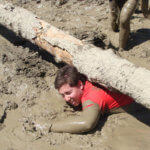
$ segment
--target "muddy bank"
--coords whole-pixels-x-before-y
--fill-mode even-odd
[[[107,150],[126,149],[134,149],[139,150],[143,149],[148,150],[150,146],[149,142],[150,134],[149,128],[150,124],[149,118],[150,114],[149,110],[143,110],[133,114],[122,113],[109,116],[103,116],[95,130],[87,134],[79,134],[79,135],[63,133],[49,133],[47,128],[50,123],[55,120],[64,118],[68,116],[74,115],[74,111],[73,109],[67,106],[54,88],[53,83],[58,68],[58,64],[54,63],[53,58],[34,45],[17,37],[11,32],[0,26],[0,44],[1,48],[0,53],[0,141],[1,149],[6,150],[12,149],[17,150],[21,149],[24,150],[35,150],[42,149],[46,150],[53,149],[93,149],[98,150],[99,148]],[[92,43],[103,48],[104,49],[109,46],[108,41],[108,2],[100,1],[89,1],[91,0],[79,1],[75,0],[69,1],[62,5],[53,1],[47,1],[43,0],[39,1],[26,0],[28,1],[10,0],[15,4],[26,8],[32,11],[43,19],[47,21],[55,26],[68,32],[72,35],[87,42]],[[129,51],[121,52],[120,55],[134,63],[138,66],[141,66],[150,69],[150,45],[149,41],[150,37],[150,20],[144,19],[141,13],[134,15],[131,21],[132,35],[133,40],[132,40]],[[75,112],[78,116],[79,112]]]

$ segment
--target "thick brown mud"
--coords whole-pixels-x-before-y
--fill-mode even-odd
[[[0,25],[0,149],[5,150],[41,150],[39,149],[48,150],[58,149],[72,150],[77,149],[100,150],[125,150],[129,149],[133,150],[150,149],[150,145],[149,141],[150,137],[150,111],[145,108],[137,112],[131,114],[125,113],[116,114],[101,117],[98,126],[92,131],[88,133],[82,134],[54,133],[48,131],[49,124],[58,119],[63,119],[66,117],[73,115],[77,115],[81,112],[76,112],[66,104],[54,88],[53,82],[57,71],[60,65],[55,63],[52,56],[38,48],[38,47],[25,40],[15,36],[15,34]],[[30,10],[44,20],[78,38],[88,43],[91,43],[104,49],[113,46],[116,51],[118,34],[119,33],[109,33],[109,14],[108,1],[100,0],[96,1],[86,0],[71,0],[65,1],[43,0],[39,1],[31,0],[6,0],[12,2],[16,5],[18,5]],[[150,70],[150,20],[144,18],[139,8],[139,12],[134,14],[131,20],[131,36],[128,45],[128,50],[123,52],[119,52],[120,56],[132,62],[138,66],[146,68]],[[108,41],[110,40],[112,44]]]

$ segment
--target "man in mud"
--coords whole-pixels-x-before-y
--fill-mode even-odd
[[[65,66],[59,70],[55,80],[55,87],[62,96],[66,102],[74,106],[75,107],[79,106],[81,103],[82,111],[80,116],[75,116],[58,121],[53,123],[50,130],[53,132],[62,132],[75,133],[79,133],[86,132],[91,130],[97,125],[100,115],[104,114],[105,113],[109,113],[114,112],[120,108],[125,109],[130,107],[134,102],[132,98],[125,95],[119,92],[114,92],[107,89],[95,87],[92,83],[88,81],[86,77],[78,72],[76,68],[68,65]]]
[[[136,8],[139,1],[140,0],[109,0],[110,14],[110,22],[111,30],[115,32],[118,31],[118,27],[120,31],[119,34],[119,49],[120,51],[125,50],[128,39],[130,31],[130,19],[134,12]],[[149,10],[148,9],[148,0],[142,0],[141,3],[142,11],[144,16],[147,17],[148,17]]]

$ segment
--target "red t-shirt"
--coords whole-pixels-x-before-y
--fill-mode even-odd
[[[102,110],[103,111],[107,109],[117,108],[123,106],[127,105],[133,102],[133,99],[130,97],[121,93],[110,91],[106,89],[106,90],[101,89],[96,87],[91,83],[88,81],[87,80],[84,86],[83,94],[81,99],[81,103],[82,103],[87,100],[89,100],[93,101],[93,102],[98,104]],[[89,105],[88,107],[92,106],[93,105]]]

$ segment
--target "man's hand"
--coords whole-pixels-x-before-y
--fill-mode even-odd
[[[42,135],[47,135],[50,131],[51,133],[51,130],[52,124],[46,124],[40,125],[42,124],[35,123],[35,127],[36,131],[40,132]]]

